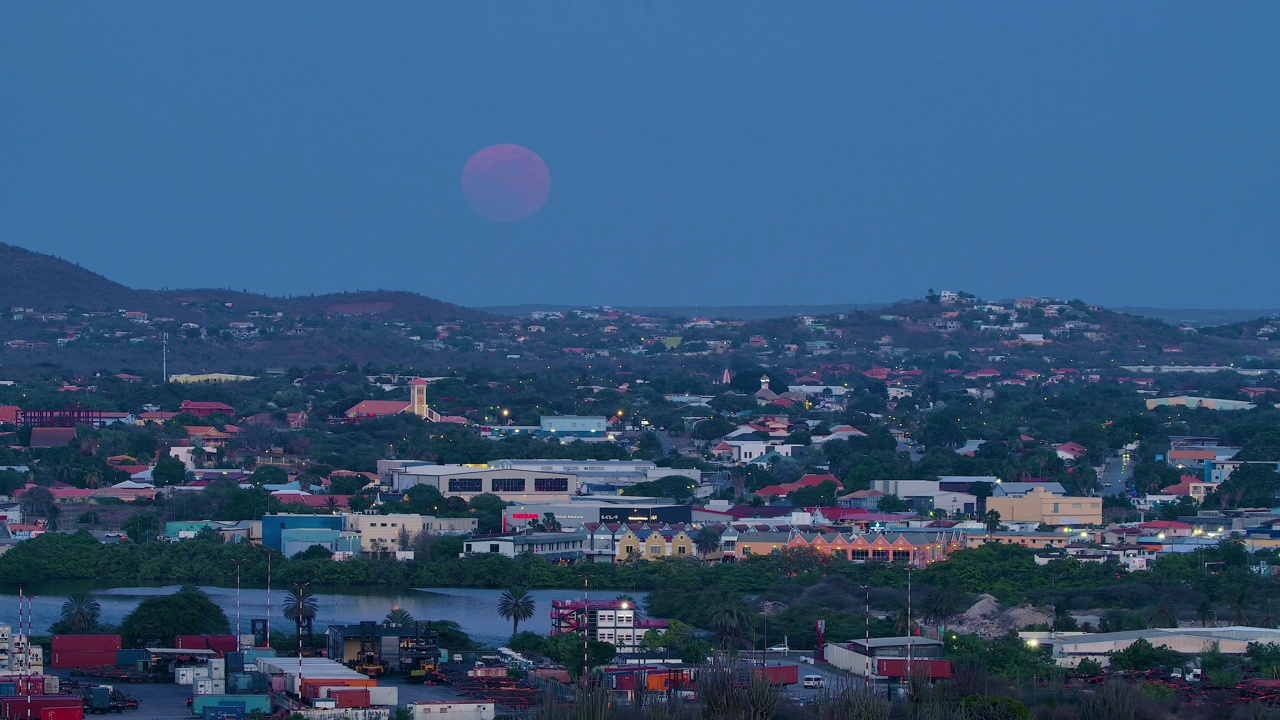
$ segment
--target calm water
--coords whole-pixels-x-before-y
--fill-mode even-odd
[[[497,606],[502,590],[456,588],[351,590],[346,588],[315,589],[319,610],[314,622],[316,633],[322,633],[329,624],[353,624],[363,620],[381,621],[394,606],[402,607],[419,620],[446,620],[455,622],[475,640],[488,646],[498,646],[510,638],[511,624],[498,615]],[[59,619],[62,604],[68,593],[78,590],[89,590],[102,606],[101,621],[116,625],[146,598],[174,593],[179,586],[95,588],[69,584],[54,584],[27,590],[28,595],[35,593],[30,621],[36,635],[46,633],[50,625]],[[581,591],[557,590],[532,590],[536,605],[535,617],[522,623],[520,628],[546,634],[550,629],[551,600],[581,598]],[[267,617],[267,592],[260,588],[243,588],[239,595],[241,632],[250,632],[250,619]],[[237,595],[235,588],[200,586],[222,608],[235,631]],[[16,589],[0,590],[0,624],[18,625],[18,603]],[[271,592],[271,622],[274,629],[291,633],[293,625],[282,616],[282,603],[288,588],[278,588]],[[626,591],[593,590],[591,597],[597,599],[612,598]],[[627,592],[643,604],[648,594]]]

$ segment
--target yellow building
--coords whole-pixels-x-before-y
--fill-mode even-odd
[[[411,514],[367,515],[360,514],[344,515],[344,530],[358,534],[362,552],[393,552],[405,549],[413,538],[423,533],[426,528],[426,523],[434,518]]]
[[[615,561],[619,562],[634,558],[643,559],[653,559],[663,557],[693,557],[695,553],[693,539],[683,530],[664,533],[659,530],[640,529],[639,534],[629,529],[618,538]]]
[[[988,509],[997,512],[1002,522],[1035,522],[1053,526],[1098,525],[1102,523],[1102,499],[1098,497],[1081,497],[1058,495],[1037,487],[1021,495],[993,496],[987,499],[986,505]]]

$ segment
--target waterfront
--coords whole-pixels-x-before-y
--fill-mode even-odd
[[[319,634],[331,624],[348,624],[366,620],[381,621],[394,606],[404,608],[418,620],[443,620],[455,622],[474,640],[487,646],[501,646],[511,635],[511,624],[499,616],[497,609],[502,590],[467,588],[380,588],[367,590],[346,588],[313,588],[319,605],[313,628]],[[31,625],[36,635],[46,634],[50,625],[58,620],[66,595],[77,590],[89,590],[102,606],[101,623],[117,624],[146,598],[174,593],[180,586],[95,588],[59,583],[43,585],[27,593],[36,593],[31,605]],[[521,629],[545,634],[550,631],[550,608],[552,600],[579,599],[583,593],[566,590],[530,590],[537,606],[534,617],[520,624]],[[241,588],[239,595],[240,631],[249,633],[250,619],[268,617],[268,598],[265,588]],[[225,611],[234,632],[237,620],[237,595],[235,587],[199,586]],[[271,622],[274,631],[292,632],[293,624],[282,616],[282,603],[289,588],[277,587],[270,592]],[[18,622],[17,589],[7,589],[0,593],[0,623],[16,626]],[[594,598],[611,598],[621,594],[631,595],[643,605],[648,594],[614,590],[592,590]]]

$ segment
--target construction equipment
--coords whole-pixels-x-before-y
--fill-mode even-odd
[[[381,656],[381,638],[377,631],[377,624],[372,621],[361,621],[360,626],[361,633],[359,638],[360,646],[356,659],[351,663],[351,668],[372,678],[376,678],[387,672],[388,666]]]
[[[440,654],[438,633],[430,631],[425,623],[415,623],[413,635],[402,635],[399,642],[401,670],[406,674],[408,682],[418,684],[437,684],[445,680],[439,669]]]

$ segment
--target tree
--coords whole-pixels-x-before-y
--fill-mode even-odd
[[[960,590],[952,585],[944,585],[934,590],[925,600],[925,611],[927,616],[937,621],[941,621],[956,615],[964,609],[962,606],[963,600]]]
[[[1200,623],[1202,627],[1208,627],[1212,622],[1216,627],[1216,611],[1210,601],[1206,599],[1201,601],[1197,606],[1196,611],[1196,621]]]
[[[181,460],[172,456],[165,456],[158,459],[152,471],[152,480],[157,487],[168,485],[178,485],[183,483],[185,479],[186,469]]]
[[[123,524],[122,528],[130,540],[139,544],[150,542],[155,540],[159,532],[159,521],[153,513],[139,513],[131,517]]]
[[[989,534],[990,533],[994,533],[1000,530],[1001,526],[1001,516],[999,512],[995,510],[989,510],[984,517],[984,523]]]
[[[1153,609],[1148,618],[1148,625],[1152,628],[1176,628],[1178,624],[1176,615],[1171,609],[1167,603],[1161,602]]]
[[[405,627],[414,623],[414,617],[406,610],[397,606],[393,606],[393,608],[387,615],[383,622],[384,627]]]
[[[584,642],[581,635],[571,632],[554,635],[547,639],[545,653],[548,657],[564,665],[572,677],[579,677],[583,669]],[[591,640],[586,643],[587,662],[590,667],[594,667],[611,662],[618,655],[615,646],[610,643]]]
[[[29,488],[23,492],[19,498],[19,503],[25,517],[45,517],[53,506],[55,501],[52,493],[47,487],[37,486]]]
[[[717,551],[721,546],[721,534],[717,529],[709,527],[704,527],[698,533],[694,540],[695,549],[704,560],[710,555]]]
[[[69,595],[62,605],[60,618],[71,633],[87,633],[96,627],[101,613],[101,604],[86,592],[77,592]]]
[[[530,619],[535,614],[535,603],[533,597],[525,590],[521,588],[511,588],[503,592],[499,599],[498,606],[498,613],[503,619],[513,621],[513,637],[518,631],[519,622]]]
[[[878,509],[882,512],[889,513],[904,512],[910,509],[908,503],[895,494],[889,493],[881,497],[877,505]]]
[[[126,647],[138,647],[142,641],[158,642],[161,647],[172,647],[175,635],[188,635],[226,634],[230,632],[229,623],[223,610],[204,593],[194,586],[184,586],[177,592],[167,596],[148,598],[123,620],[120,626],[122,641]]]
[[[735,647],[752,633],[753,618],[739,597],[727,593],[716,597],[706,612],[704,625],[718,634],[723,647],[728,648]]]
[[[61,510],[56,504],[50,507],[46,515],[46,529],[50,532],[57,532],[61,515]]]
[[[294,621],[297,629],[297,634],[301,638],[303,625],[311,623],[318,611],[318,602],[313,592],[307,586],[301,586],[286,593],[283,603],[283,614],[286,619]]]
[[[288,483],[288,474],[282,469],[278,467],[266,465],[257,468],[249,479],[252,483],[258,486],[267,485],[282,485]]]
[[[1142,671],[1181,666],[1184,660],[1183,655],[1164,646],[1156,647],[1143,638],[1139,638],[1123,650],[1112,653],[1110,667],[1119,670],[1127,670]]]

